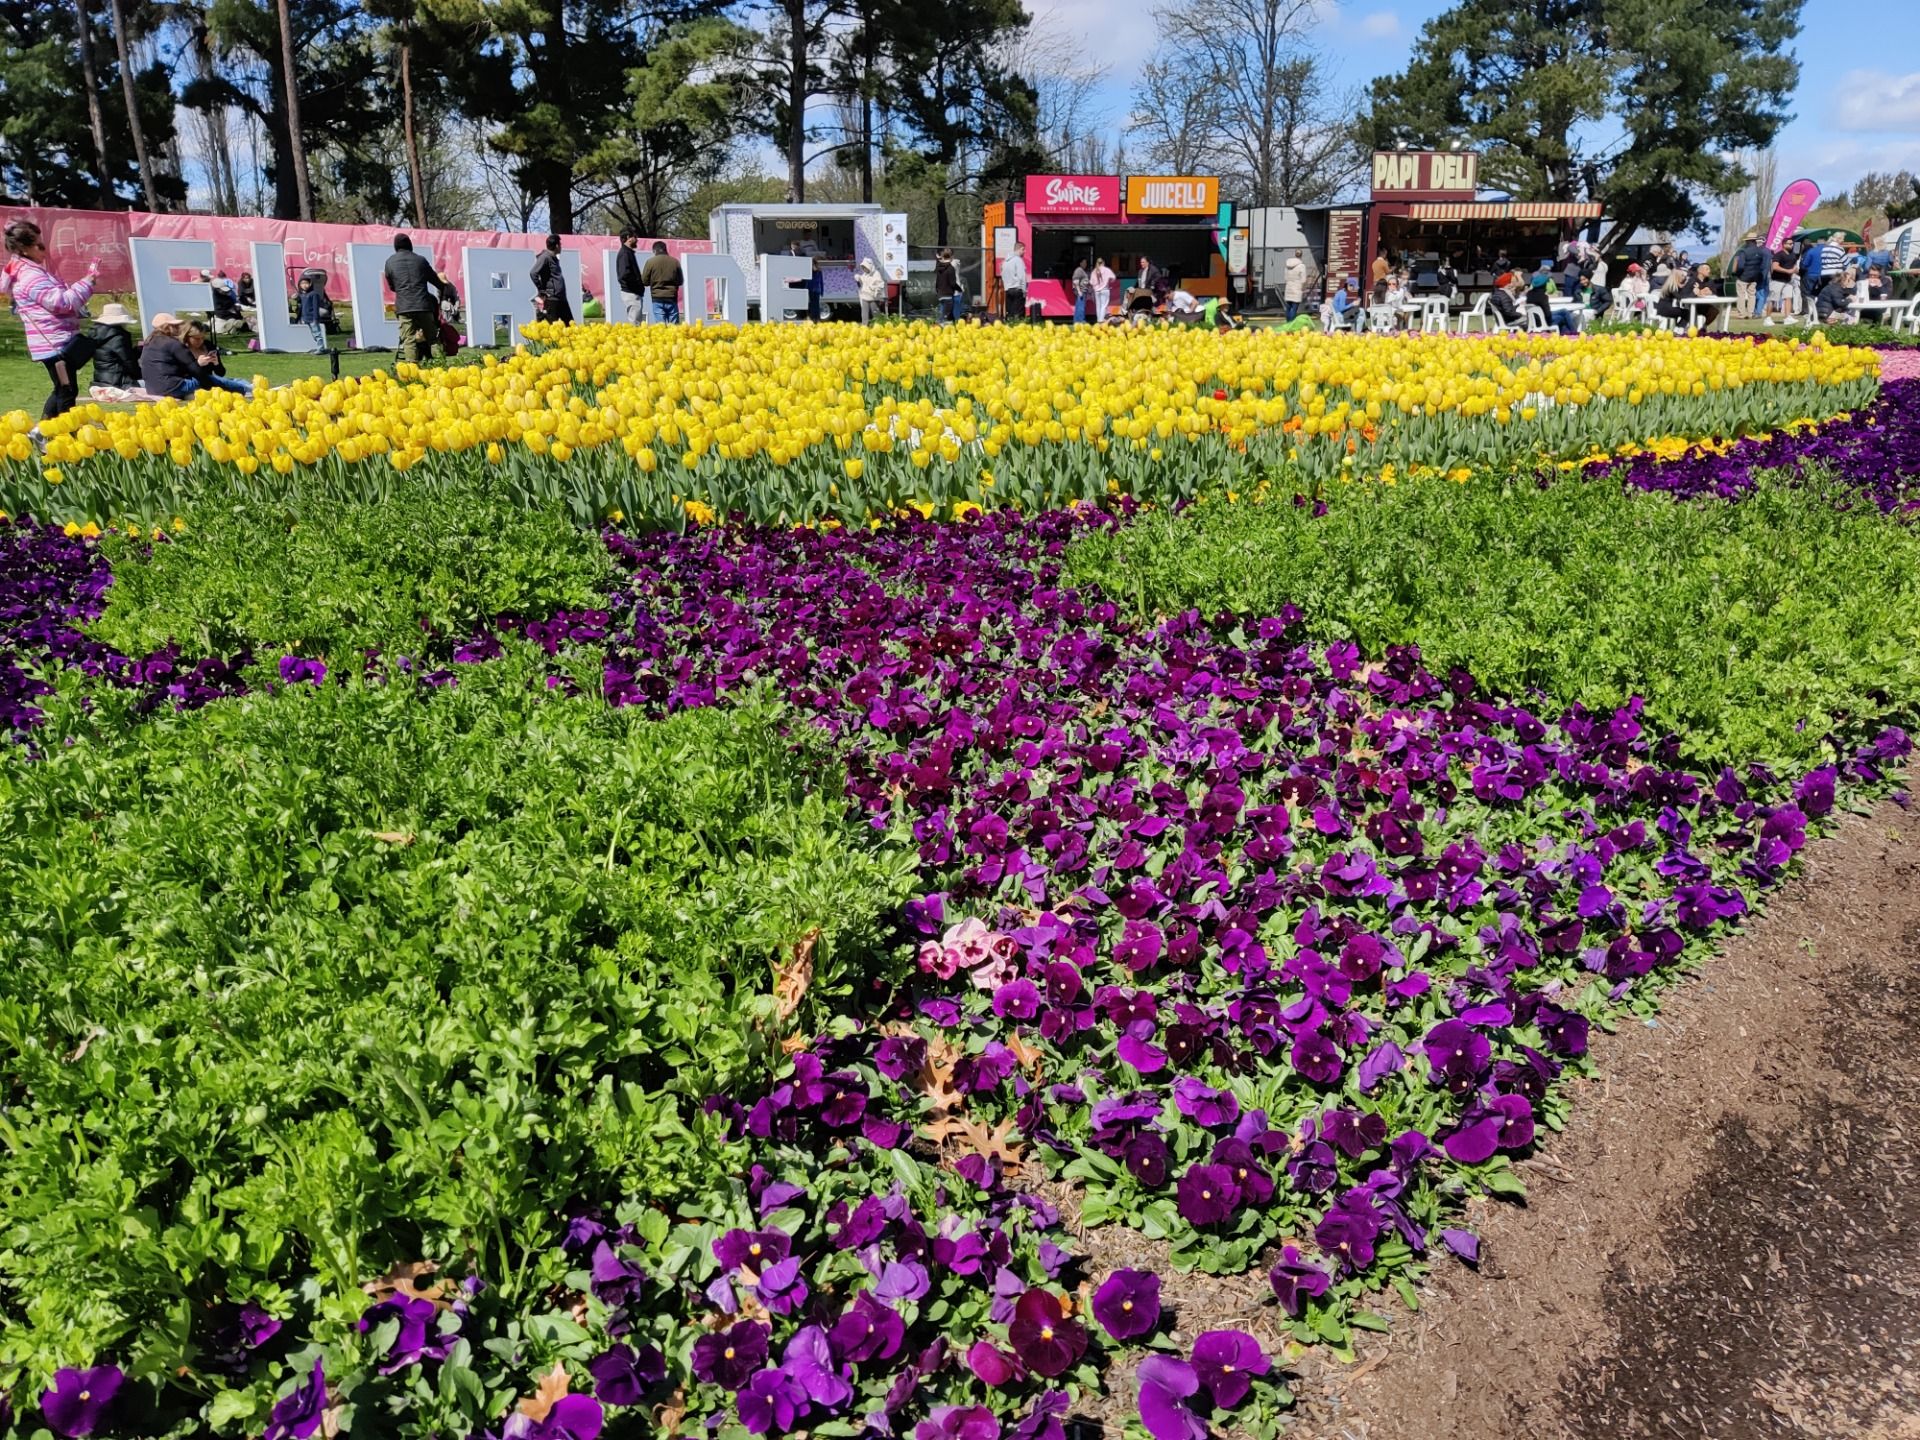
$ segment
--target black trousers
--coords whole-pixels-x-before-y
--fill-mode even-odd
[[[78,335],[58,354],[43,361],[54,387],[43,408],[42,419],[49,419],[64,413],[77,405],[79,371],[91,359],[96,344],[85,335]]]

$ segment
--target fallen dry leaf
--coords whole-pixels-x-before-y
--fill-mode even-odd
[[[796,943],[789,961],[784,965],[775,962],[773,991],[777,1004],[777,1018],[783,1022],[789,1019],[798,1009],[811,983],[814,973],[813,954],[822,933],[817,927],[811,930]]]
[[[1044,1058],[1044,1052],[1038,1047],[1027,1042],[1017,1034],[1013,1034],[1005,1043],[1022,1068],[1029,1071],[1033,1070],[1040,1060]]]
[[[362,1289],[377,1301],[384,1300],[396,1294],[411,1299],[422,1299],[444,1307],[444,1297],[450,1287],[446,1281],[437,1281],[425,1287],[419,1283],[421,1277],[434,1275],[438,1269],[437,1263],[426,1260],[413,1262],[398,1262],[382,1278],[364,1283]]]
[[[519,1413],[535,1421],[545,1420],[553,1406],[569,1393],[569,1381],[563,1363],[556,1361],[552,1370],[541,1378],[534,1397],[519,1401],[516,1407]]]
[[[686,1395],[683,1387],[676,1390],[671,1400],[655,1407],[654,1417],[663,1435],[671,1435],[676,1432],[687,1411]]]

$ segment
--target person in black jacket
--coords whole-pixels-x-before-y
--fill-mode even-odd
[[[639,236],[633,230],[622,230],[620,237],[620,247],[616,257],[616,277],[624,308],[624,317],[627,323],[638,324],[646,321],[647,294],[636,253]]]
[[[934,271],[934,290],[940,320],[945,323],[957,320],[965,313],[965,302],[956,261],[950,249],[942,248],[937,255]]]
[[[140,351],[140,367],[143,390],[154,396],[187,399],[200,388],[200,365],[180,339],[181,322],[170,313],[163,312],[153,316],[152,331]]]
[[[141,389],[138,351],[125,327],[133,324],[133,317],[119,303],[111,303],[103,308],[97,320],[87,332],[88,338],[94,342],[92,384],[123,389]]]
[[[548,234],[545,247],[530,272],[543,319],[560,323],[572,323],[573,318],[560,259],[561,241],[558,234]]]
[[[394,254],[389,257],[384,268],[384,278],[394,297],[394,310],[400,329],[399,359],[415,363],[431,358],[439,333],[439,305],[436,297],[442,292],[442,284],[429,262],[414,251],[409,235],[399,234],[394,237]]]
[[[252,383],[228,377],[218,347],[206,326],[196,321],[187,324],[182,335],[182,342],[198,366],[198,380],[200,388],[220,389],[250,397],[254,393]]]
[[[1814,301],[1816,318],[1823,324],[1850,321],[1858,275],[1856,270],[1849,266],[1827,280],[1817,294]]]

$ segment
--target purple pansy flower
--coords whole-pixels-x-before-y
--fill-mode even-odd
[[[1239,1100],[1231,1091],[1214,1089],[1193,1078],[1183,1077],[1174,1083],[1173,1090],[1176,1105],[1182,1114],[1192,1119],[1199,1125],[1210,1128],[1234,1123],[1240,1112]]]
[[[1295,1246],[1283,1246],[1281,1258],[1272,1268],[1269,1274],[1270,1284],[1283,1309],[1290,1317],[1298,1319],[1304,1311],[1306,1301],[1326,1296],[1331,1286],[1331,1277],[1326,1270],[1303,1259]]]
[[[283,1323],[254,1302],[247,1302],[240,1307],[236,1323],[243,1345],[249,1349],[257,1349],[275,1336],[283,1327]]]
[[[545,1416],[537,1420],[522,1413],[510,1417],[503,1431],[506,1440],[597,1440],[604,1424],[604,1411],[599,1401],[588,1395],[570,1394],[561,1397],[553,1403]]]
[[[831,1411],[844,1405],[853,1397],[853,1388],[843,1368],[835,1363],[829,1338],[821,1326],[811,1325],[798,1330],[787,1344],[781,1367],[801,1388],[811,1402]]]
[[[1178,1210],[1182,1217],[1196,1227],[1220,1224],[1232,1218],[1239,1208],[1242,1193],[1230,1169],[1226,1165],[1194,1164],[1181,1176],[1176,1193]]]
[[[638,1265],[624,1259],[604,1239],[597,1242],[591,1259],[590,1284],[594,1296],[611,1308],[620,1308],[639,1299],[644,1288],[646,1274]]]
[[[1253,1378],[1269,1373],[1270,1362],[1263,1349],[1251,1335],[1235,1330],[1206,1331],[1196,1337],[1193,1350],[1193,1366],[1217,1407],[1231,1410],[1244,1400],[1251,1388]]]
[[[86,1369],[61,1368],[56,1372],[53,1387],[42,1394],[40,1407],[49,1426],[58,1436],[85,1437],[93,1434],[107,1414],[124,1382],[124,1373],[115,1365],[102,1365]]]
[[[920,1300],[928,1294],[931,1286],[927,1268],[914,1259],[887,1261],[873,1289],[876,1298],[891,1303]]]
[[[1025,1292],[1016,1304],[1009,1328],[1009,1338],[1015,1352],[1027,1369],[1048,1379],[1058,1378],[1076,1365],[1087,1348],[1087,1335],[1083,1325],[1067,1316],[1059,1298],[1048,1291],[1033,1287]]]
[[[586,1364],[594,1380],[594,1393],[604,1404],[622,1406],[638,1405],[647,1391],[666,1377],[665,1359],[657,1348],[648,1345],[637,1349],[625,1344],[616,1343],[606,1352]]]
[[[745,1267],[758,1272],[775,1263],[787,1258],[791,1252],[791,1236],[776,1228],[763,1231],[729,1230],[712,1242],[713,1254],[723,1270],[730,1271]]]
[[[1000,1440],[1000,1423],[991,1411],[982,1406],[966,1407],[947,1405],[934,1408],[915,1429],[915,1440]]]
[[[831,1334],[833,1349],[852,1363],[890,1359],[898,1353],[904,1341],[905,1327],[901,1316],[877,1299],[870,1290],[862,1290],[834,1325]]]
[[[1131,1269],[1118,1269],[1108,1276],[1095,1293],[1092,1302],[1093,1314],[1110,1336],[1117,1340],[1135,1339],[1149,1333],[1157,1326],[1161,1312],[1159,1275]]]
[[[769,1266],[761,1274],[755,1290],[760,1301],[769,1312],[778,1315],[792,1314],[805,1303],[810,1292],[806,1281],[801,1274],[799,1257],[790,1256]]]
[[[692,1347],[691,1366],[695,1378],[703,1383],[716,1384],[733,1391],[742,1390],[767,1359],[770,1331],[766,1325],[755,1321],[741,1321],[725,1329],[700,1336]]]
[[[1208,1429],[1187,1403],[1201,1389],[1198,1374],[1190,1363],[1170,1356],[1155,1354],[1142,1359],[1138,1369],[1140,1417],[1153,1440],[1206,1440]]]
[[[1456,1228],[1444,1228],[1439,1231],[1439,1239],[1449,1251],[1468,1264],[1478,1264],[1480,1240],[1472,1232]]]
[[[762,1435],[783,1433],[792,1428],[796,1420],[808,1410],[809,1402],[803,1386],[783,1369],[764,1369],[754,1374],[738,1396],[738,1410],[741,1424],[749,1433]]]

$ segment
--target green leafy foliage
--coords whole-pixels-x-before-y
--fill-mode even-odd
[[[1920,537],[1865,506],[1845,509],[1824,486],[1767,482],[1743,502],[1681,503],[1600,483],[1475,480],[1461,487],[1443,482],[1336,487],[1324,518],[1283,501],[1144,516],[1127,528],[1086,538],[1072,550],[1071,572],[1151,616],[1188,609],[1266,616],[1297,604],[1317,638],[1355,640],[1370,655],[1389,645],[1417,644],[1435,673],[1461,665],[1495,691],[1519,696],[1536,686],[1558,702],[1614,707],[1641,693],[1655,726],[1678,733],[1695,756],[1812,761],[1834,729],[1905,712],[1920,693]]]
[[[361,1283],[394,1263],[424,1258],[483,1271],[505,1299],[548,1285],[558,1218],[576,1201],[668,1206],[736,1172],[741,1160],[700,1100],[772,1072],[782,1035],[846,1003],[854,982],[882,973],[872,958],[912,880],[912,848],[843,818],[839,773],[780,733],[760,703],[657,721],[598,702],[552,699],[543,656],[516,650],[426,697],[410,683],[329,683],[123,726],[110,694],[91,707],[55,700],[44,761],[0,749],[0,931],[8,936],[0,1010],[6,1164],[0,1183],[0,1371],[117,1350],[157,1376],[196,1362],[198,1317],[214,1302],[306,1290],[315,1303],[357,1314]],[[802,954],[813,969],[805,996],[775,995],[776,971]]]
[[[401,488],[382,498],[350,503],[301,485],[276,507],[236,502],[196,506],[187,532],[153,545],[144,563],[124,563],[149,549],[148,543],[117,537],[107,542],[117,576],[94,634],[125,653],[142,654],[175,639],[195,653],[225,653],[251,643],[261,654],[294,652],[351,668],[368,647],[399,655],[441,654],[499,615],[538,616],[601,604],[614,570],[597,534],[577,528],[558,506],[526,508],[483,480],[442,489]]]

